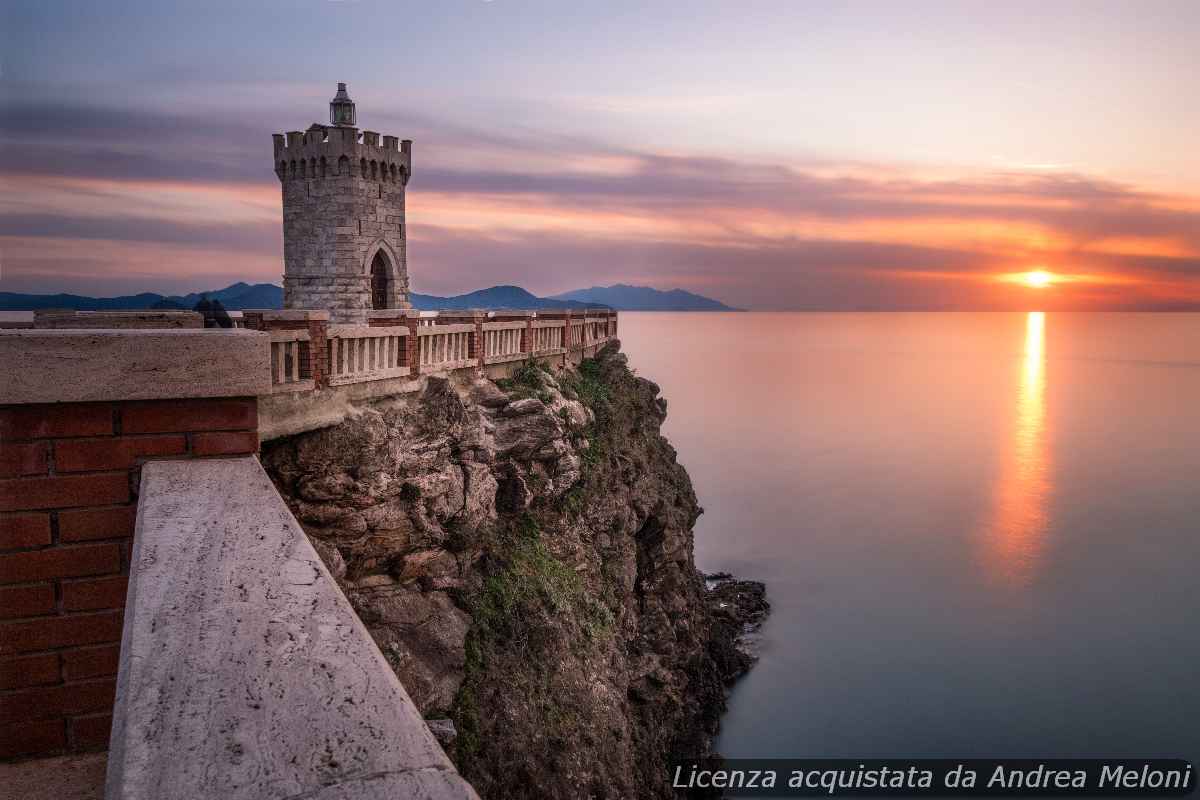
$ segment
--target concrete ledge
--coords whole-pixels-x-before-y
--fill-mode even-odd
[[[484,358],[484,363],[489,364],[504,363],[514,361],[523,361],[529,359],[532,354],[524,352],[496,355],[492,356],[488,356]]]
[[[299,341],[309,342],[311,339],[310,333],[306,330],[272,330],[267,332],[272,343]]]
[[[204,317],[196,311],[178,310],[90,311],[39,309],[34,312],[34,327],[40,329],[204,329]]]
[[[246,800],[253,798],[429,798],[437,800],[478,800],[474,791],[455,771],[390,668],[255,458],[152,462],[143,466],[105,797]]]
[[[11,404],[212,397],[255,396],[270,393],[270,336],[242,329],[120,330],[32,330],[0,330],[0,404]]]
[[[420,315],[419,311],[409,308],[394,308],[392,309],[384,309],[368,310],[366,315],[368,320],[373,319],[383,319],[416,317]]]
[[[396,336],[406,336],[410,333],[408,326],[374,326],[350,324],[338,324],[327,327],[327,338],[354,338]]]
[[[484,322],[481,328],[486,331],[495,330],[524,330],[528,324],[523,321],[502,322]]]
[[[339,424],[356,413],[356,405],[369,403],[385,398],[415,393],[423,390],[424,382],[410,375],[372,381],[336,385],[310,392],[297,391],[276,393],[258,400],[260,442]]]
[[[427,326],[419,326],[417,330],[418,336],[430,336],[442,334],[465,333],[474,332],[475,326],[469,323],[460,323],[456,324]]]
[[[336,387],[359,383],[367,383],[400,378],[411,378],[411,369],[405,364],[400,366],[341,375],[331,375],[328,382],[330,387]]]
[[[470,358],[427,365],[421,365],[418,370],[419,374],[423,375],[443,373],[447,373],[463,369],[473,369],[479,366],[478,360],[474,358]]]
[[[328,310],[277,309],[246,309],[241,312],[243,316],[249,314],[260,316],[265,321],[293,321],[328,320],[331,315]]]

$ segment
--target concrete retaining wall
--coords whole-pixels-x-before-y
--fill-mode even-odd
[[[107,798],[335,798],[448,798],[478,800],[472,788],[459,776],[255,458],[150,463],[143,470],[107,785]]]

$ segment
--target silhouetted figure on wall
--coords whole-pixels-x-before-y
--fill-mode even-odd
[[[205,296],[199,300],[193,310],[202,314],[206,328],[233,328],[234,324],[228,313],[218,299],[210,300]]]

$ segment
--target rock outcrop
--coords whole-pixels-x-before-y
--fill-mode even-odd
[[[700,513],[690,480],[659,430],[667,409],[655,383],[633,376],[615,344],[579,367],[554,376],[529,365],[499,384],[484,379],[466,387],[430,377],[422,393],[377,403],[337,426],[265,444],[263,463],[426,718],[445,719],[451,757],[484,798],[669,797],[668,764],[672,759],[709,755],[728,684],[752,662],[738,647],[750,617],[738,613],[766,604],[752,587],[711,594],[694,566],[692,526]]]

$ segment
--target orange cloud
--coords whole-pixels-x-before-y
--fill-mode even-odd
[[[415,286],[449,293],[489,283],[519,282],[544,293],[619,281],[688,288],[721,287],[720,299],[747,307],[1025,307],[1029,289],[1004,277],[1041,267],[1064,277],[1055,283],[1054,302],[1074,307],[1200,307],[1200,198],[1164,194],[1080,175],[1038,172],[998,174],[866,163],[794,165],[623,150],[565,139],[500,137],[456,130],[422,151],[409,192],[410,267]],[[232,155],[205,151],[203,142],[224,140],[211,132],[185,150],[195,160],[175,165],[167,157],[180,151],[169,142],[149,143],[165,152],[132,157],[125,138],[99,158],[78,141],[56,158],[51,150],[34,162],[0,163],[0,173],[19,190],[0,199],[6,283],[61,289],[83,282],[145,282],[144,288],[206,288],[211,275],[276,281],[280,272],[280,186],[257,148]]]

